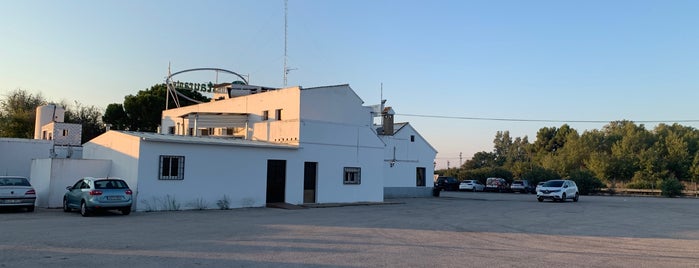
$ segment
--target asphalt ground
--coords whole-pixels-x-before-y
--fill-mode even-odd
[[[135,212],[128,216],[108,212],[85,218],[76,212],[65,213],[58,209],[37,209],[34,213],[0,211],[0,267],[699,267],[699,199],[683,198],[671,199],[651,197],[582,196],[579,202],[538,202],[533,194],[444,192],[440,198],[391,199],[389,204],[300,209],[253,208],[224,210],[153,212]]]

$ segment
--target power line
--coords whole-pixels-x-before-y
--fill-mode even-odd
[[[475,117],[455,116],[432,115],[412,114],[401,114],[397,113],[396,115],[412,117],[434,118],[449,119],[469,120],[490,121],[524,122],[535,122],[558,123],[607,123],[619,120],[603,121],[605,120],[561,120],[539,119],[504,118]],[[628,120],[637,123],[666,123],[670,122],[677,123],[684,123],[699,122],[699,119],[693,120]]]

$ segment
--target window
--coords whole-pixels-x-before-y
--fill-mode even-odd
[[[168,128],[168,134],[174,134],[175,132],[175,128],[176,127],[172,126]]]
[[[282,113],[282,109],[276,109],[275,112],[275,116],[276,120],[280,120],[282,119],[281,117]]]
[[[411,142],[414,142],[415,140],[415,135],[411,135],[410,138]]]
[[[264,121],[269,120],[269,111],[265,110],[264,112],[263,110],[262,116],[262,120]]]
[[[68,130],[66,129],[65,128],[62,132],[62,136],[68,136]]]
[[[160,157],[159,180],[183,180],[184,170],[184,156],[171,156],[161,155]]]
[[[426,186],[426,168],[422,167],[417,167],[416,170],[416,186]]]
[[[343,183],[346,184],[360,184],[361,182],[361,168],[357,167],[345,167],[344,170],[344,178]]]

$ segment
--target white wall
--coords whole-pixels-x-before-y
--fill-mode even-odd
[[[62,199],[67,187],[72,185],[79,179],[83,177],[107,177],[111,166],[111,161],[107,160],[67,159],[52,159],[37,159],[32,162],[32,167],[31,176],[32,184],[37,192],[37,207],[57,208],[62,206]]]
[[[436,155],[436,151],[417,132],[409,123],[402,128],[392,136],[380,136],[386,145],[384,156],[383,172],[385,181],[385,187],[416,187],[416,167],[425,167],[426,182],[425,187],[433,187],[432,175],[434,172],[434,160]],[[396,161],[393,167],[390,167],[390,160],[393,160],[393,148],[396,147],[395,154]],[[415,142],[410,142],[411,135],[414,136]]]
[[[317,203],[354,202],[366,201],[377,202],[383,201],[383,187],[382,168],[384,144],[369,127],[303,120],[302,125],[302,138],[300,153],[300,158],[310,162],[318,162]],[[343,184],[344,167],[361,167],[361,184],[357,185]]]
[[[115,131],[109,131],[83,144],[83,155],[85,159],[98,159],[111,160],[111,167],[107,176],[120,178],[127,182],[134,193],[134,197],[137,197],[138,191],[138,170],[139,146],[140,138]],[[136,206],[137,200],[134,202]]]
[[[362,106],[363,102],[348,85],[340,85],[334,86],[314,88],[310,88],[301,90],[300,115],[303,120],[307,120],[331,122],[335,122],[353,125],[372,125],[371,108]]]
[[[194,204],[199,199],[205,201],[209,208],[218,208],[217,201],[222,200],[225,194],[230,200],[230,207],[234,208],[243,207],[259,207],[266,205],[267,159],[274,159],[287,160],[287,192],[285,196],[288,202],[293,203],[297,198],[291,189],[300,188],[298,196],[302,197],[303,181],[296,179],[299,175],[303,176],[303,163],[299,168],[292,162],[296,149],[280,149],[216,145],[165,143],[145,141],[141,143],[141,153],[138,168],[138,210],[155,210],[158,205],[169,198],[173,198],[181,205],[181,209],[194,208]],[[158,180],[160,155],[185,156],[184,180]]]
[[[298,128],[300,109],[300,90],[298,86],[288,88],[270,91],[211,102],[163,111],[161,133],[166,134],[169,127],[174,126],[178,123],[183,123],[193,128],[193,122],[190,124],[187,119],[183,121],[179,116],[194,112],[203,113],[246,113],[251,115],[248,117],[249,123],[249,127],[253,128],[253,132],[251,136],[251,140],[272,141],[280,143],[297,143],[299,132]],[[282,111],[281,125],[275,117],[275,111],[280,108]],[[262,121],[261,118],[263,111],[268,111],[269,115],[269,121]],[[282,139],[293,141],[294,142],[287,142],[279,141]]]
[[[8,138],[0,138],[0,175],[8,175],[29,177],[31,172],[32,159],[46,158],[50,158],[50,151],[53,145],[53,141],[28,139]]]

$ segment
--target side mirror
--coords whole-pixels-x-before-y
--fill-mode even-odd
[[[66,189],[67,190],[69,191],[72,190],[72,186],[67,186]]]

